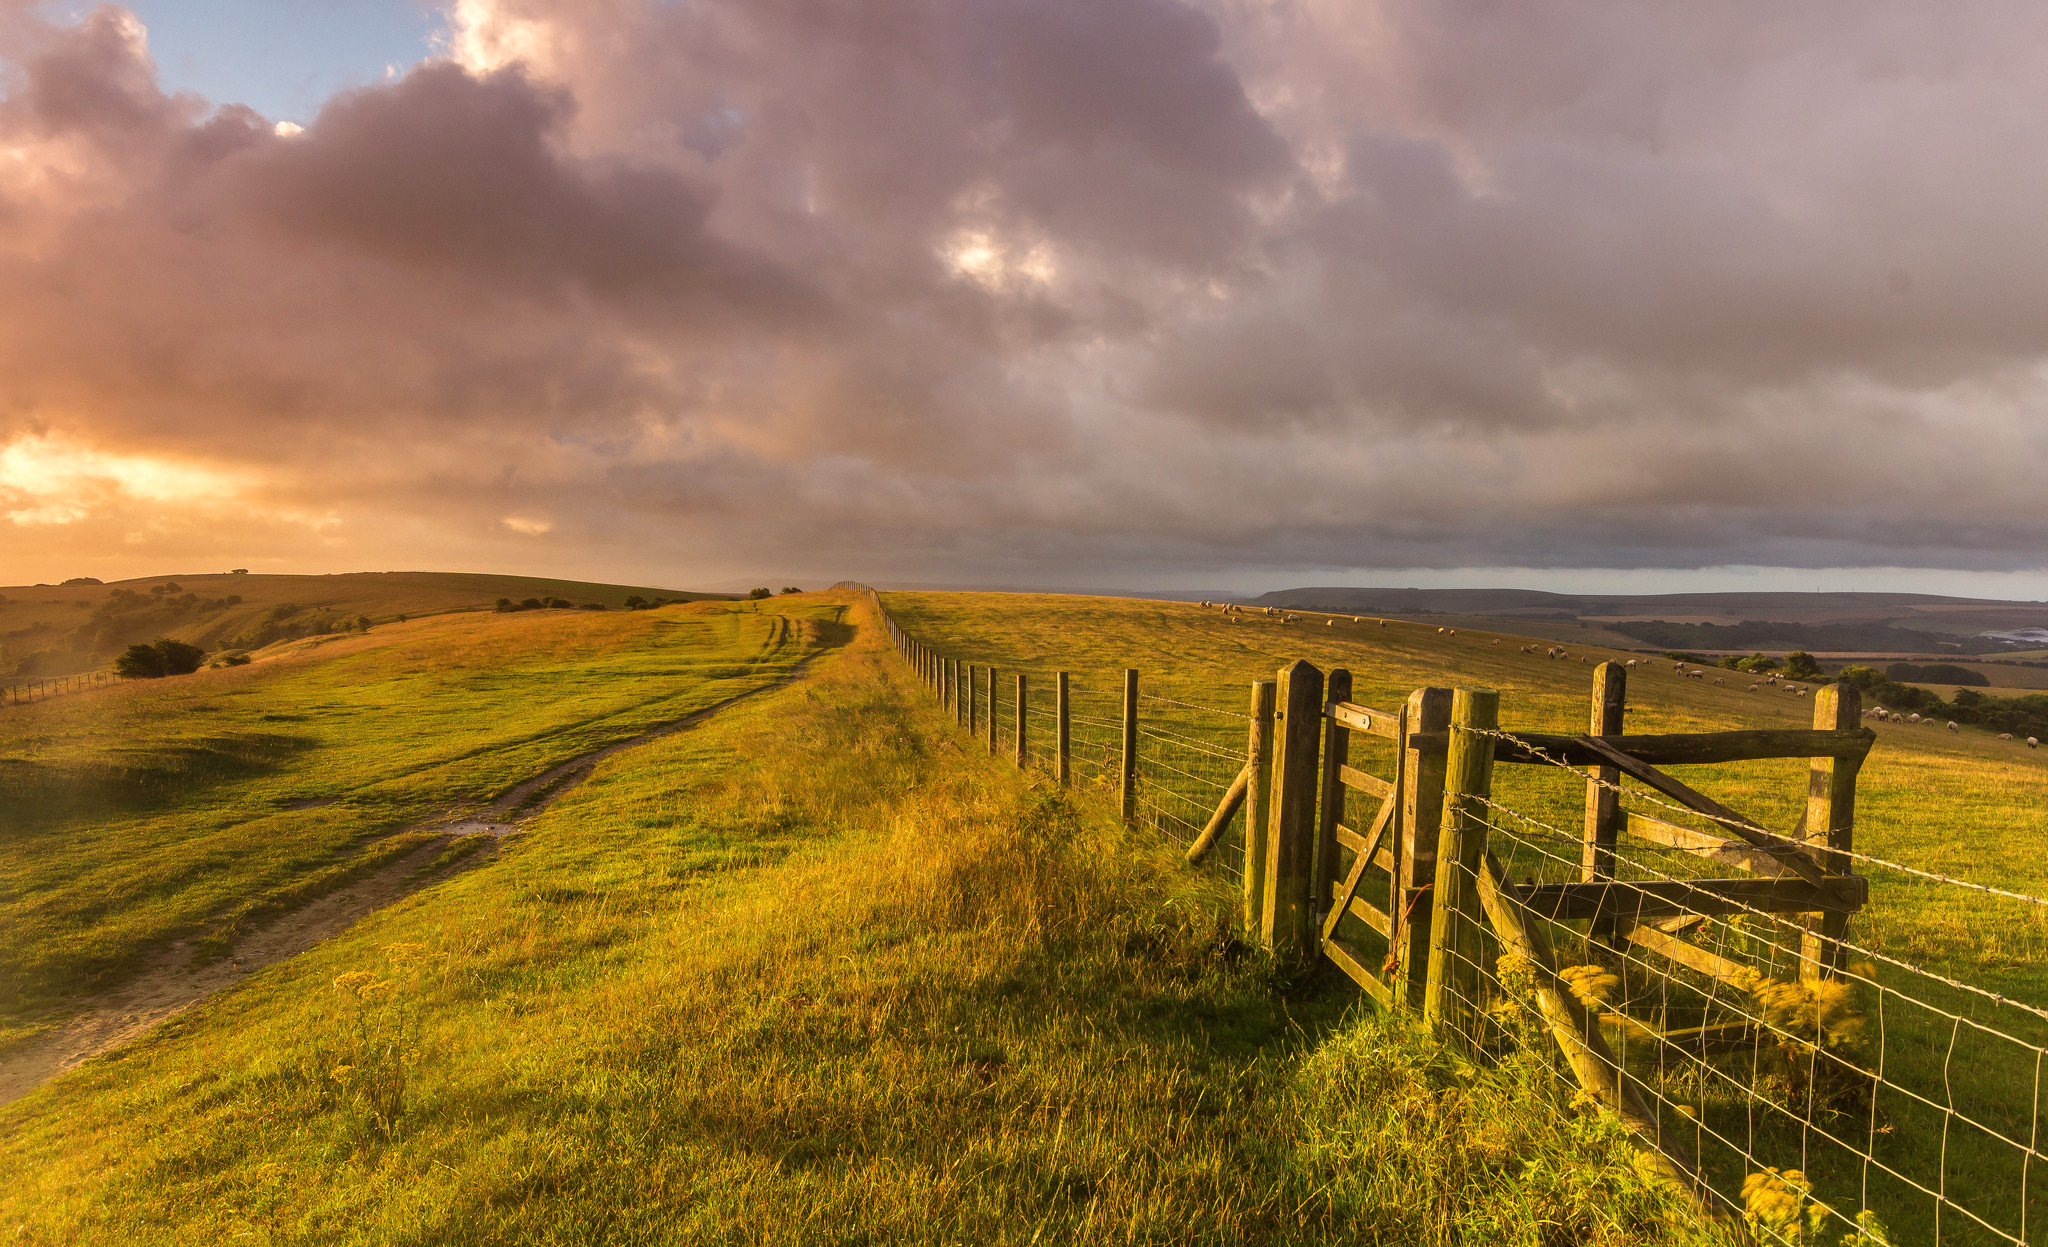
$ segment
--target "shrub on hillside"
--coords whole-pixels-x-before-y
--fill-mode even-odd
[[[748,595],[749,600],[758,600],[768,598],[772,596],[772,591],[766,587],[758,587],[751,590]]]
[[[152,644],[133,644],[115,661],[115,675],[124,678],[160,678],[170,675],[187,674],[197,670],[204,657],[204,651],[195,645],[167,638],[160,638]]]

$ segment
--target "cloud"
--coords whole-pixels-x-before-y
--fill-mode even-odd
[[[0,525],[19,564],[234,548],[315,549],[336,565],[498,565],[543,557],[616,575],[721,578],[770,561],[795,573],[1048,580],[1396,566],[2041,565],[2048,520],[2037,485],[2048,391],[2048,247],[2036,224],[2048,177],[2032,133],[2048,99],[2048,15],[2021,3],[1712,6],[1307,0],[460,0],[436,58],[290,122],[160,90],[140,23],[110,4],[70,22],[3,0],[0,37],[0,457],[84,446],[98,464],[170,464],[235,486],[153,496],[111,470],[0,482]]]

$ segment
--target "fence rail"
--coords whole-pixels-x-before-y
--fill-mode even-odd
[[[117,682],[109,672],[91,672],[64,676],[31,678],[0,685],[0,706],[24,705],[46,700],[56,696],[105,687]]]
[[[944,653],[901,629],[875,596],[872,603],[898,649],[962,726],[1018,762],[1118,801],[1124,815],[1242,880],[1246,926],[1280,958],[1329,961],[1384,1007],[1413,1013],[1468,1061],[1545,1061],[1557,1074],[1559,1112],[1594,1103],[1618,1119],[1699,1216],[1739,1240],[1795,1243],[2030,1243],[2043,1241],[2048,1202],[2032,1179],[2048,1148],[2040,1130],[2048,1009],[1932,969],[1851,926],[1872,919],[1868,867],[1977,901],[2013,901],[2048,922],[2048,899],[1887,861],[1855,847],[1857,775],[1873,743],[1853,686],[1817,688],[1812,729],[1636,735],[1625,732],[1626,667],[1596,667],[1586,734],[1537,733],[1502,726],[1500,696],[1489,689],[1420,688],[1392,710],[1353,702],[1351,673],[1298,662],[1253,685],[1247,713],[1152,695],[1128,669],[1120,693],[1074,687],[1065,672],[1004,672]],[[1769,759],[1805,760],[1805,813],[1783,834],[1696,789],[1664,768]],[[1576,824],[1496,798],[1494,776],[1514,772],[1584,794]]]

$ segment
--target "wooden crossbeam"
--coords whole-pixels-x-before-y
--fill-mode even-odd
[[[1391,739],[1399,739],[1399,721],[1397,715],[1348,702],[1338,702],[1329,708],[1329,716],[1341,726]]]
[[[1876,737],[1870,727],[1843,730],[1771,729],[1702,733],[1626,735],[1589,737],[1515,731],[1496,743],[1495,761],[1510,764],[1541,764],[1555,760],[1579,768],[1610,764],[1609,759],[1584,743],[1594,738],[1640,761],[1657,766],[1705,764],[1776,758],[1823,757],[1860,758],[1867,754]]]
[[[1626,814],[1626,830],[1633,836],[1680,850],[1720,864],[1750,871],[1763,877],[1797,877],[1776,857],[1743,841],[1726,839],[1631,811]]]
[[[1818,886],[1827,877],[1822,869],[1801,847],[1772,834],[1756,823],[1615,746],[1608,738],[1581,736],[1576,741],[1600,756],[1603,761],[1642,783],[1722,825],[1743,839],[1774,857],[1801,879]]]
[[[1377,979],[1367,967],[1366,959],[1344,941],[1326,936],[1322,941],[1323,952],[1384,1008],[1393,1009],[1393,999],[1391,989]]]
[[[1344,785],[1382,799],[1392,797],[1396,790],[1392,783],[1346,764],[1339,767],[1339,778]]]
[[[1743,879],[1569,882],[1513,886],[1514,898],[1531,912],[1555,921],[1572,921],[1611,915],[1625,926],[1686,914],[1715,916],[1757,911],[1768,913],[1857,912],[1867,901],[1868,883],[1862,876],[1833,876],[1814,884],[1801,879]]]

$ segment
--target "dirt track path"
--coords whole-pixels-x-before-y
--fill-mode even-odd
[[[430,820],[407,830],[437,832],[437,838],[378,870],[241,935],[226,958],[204,965],[194,965],[194,940],[180,940],[159,951],[136,977],[118,989],[82,1002],[81,1011],[60,1027],[31,1040],[0,1059],[0,1105],[18,1099],[59,1074],[141,1036],[194,1005],[239,983],[253,972],[303,952],[350,928],[359,918],[497,857],[495,845],[439,870],[427,870],[458,837],[480,833],[502,837],[520,832],[525,824],[585,780],[599,761],[693,726],[746,699],[784,688],[801,678],[810,660],[807,656],[784,679],[723,700],[669,724],[574,758],[512,788],[477,816]]]

